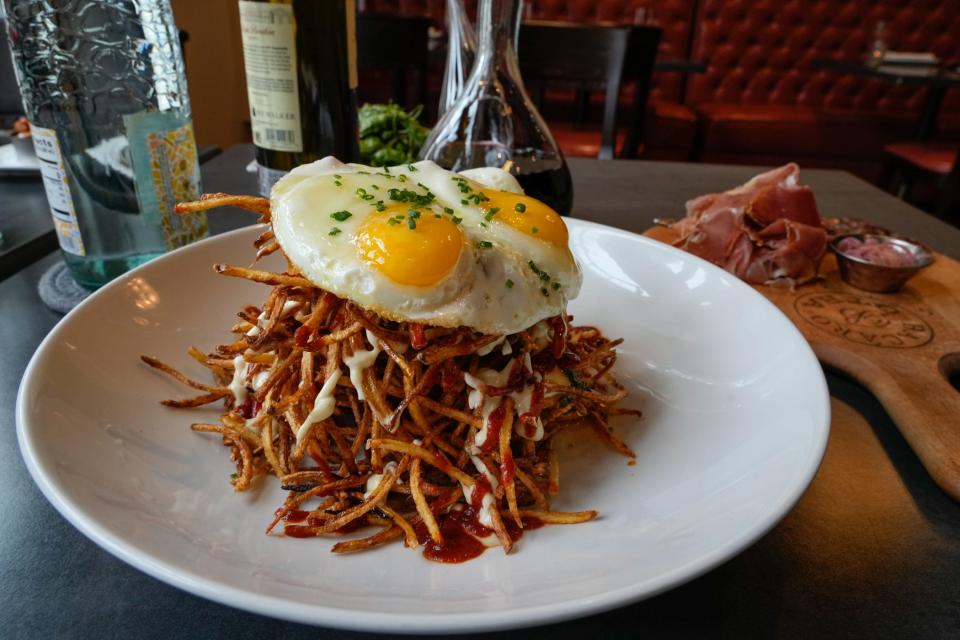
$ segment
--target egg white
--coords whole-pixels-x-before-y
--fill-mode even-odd
[[[274,186],[271,196],[271,215],[275,235],[288,259],[315,285],[390,319],[446,327],[466,326],[485,334],[502,335],[521,331],[544,319],[564,312],[568,301],[578,294],[581,283],[580,270],[567,247],[558,247],[495,220],[486,220],[479,206],[471,202],[463,205],[464,195],[455,178],[467,178],[472,189],[484,188],[523,193],[514,176],[493,167],[454,174],[429,161],[383,169],[343,163],[331,157],[294,169]],[[454,210],[465,239],[457,264],[436,284],[422,287],[399,284],[362,260],[354,241],[361,226],[380,199],[388,206],[394,204],[386,194],[390,188],[409,189],[423,194],[428,188],[436,200],[421,215],[442,214],[445,206]],[[340,222],[330,217],[334,211],[351,211],[351,217]],[[550,286],[544,287],[542,273],[550,274]]]

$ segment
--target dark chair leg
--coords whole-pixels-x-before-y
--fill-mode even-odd
[[[898,177],[898,163],[890,156],[885,156],[883,161],[878,179],[878,186],[890,193],[896,193]]]
[[[576,89],[576,115],[577,123],[582,125],[587,123],[588,113],[590,93],[587,89]]]
[[[958,171],[958,163],[955,162],[954,166],[941,183],[934,210],[935,215],[943,219],[950,217],[950,212],[955,202],[958,191],[960,191],[960,171]]]

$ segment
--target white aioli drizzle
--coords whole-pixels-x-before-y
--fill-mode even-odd
[[[350,379],[356,391],[359,401],[365,401],[365,396],[362,386],[362,375],[365,370],[373,365],[382,350],[382,346],[380,342],[374,334],[367,330],[366,337],[372,346],[372,350],[360,350],[343,359],[344,364],[349,368],[349,373]]]
[[[313,425],[327,419],[333,414],[336,404],[334,393],[337,384],[342,374],[338,367],[330,377],[326,379],[315,399],[313,408],[301,425],[296,435],[298,446],[301,441],[310,431]]]
[[[503,396],[486,396],[483,392],[484,386],[504,386],[508,383],[510,371],[515,360],[510,360],[502,371],[498,371],[491,369],[480,369],[475,376],[465,372],[464,377],[466,383],[471,389],[468,396],[468,406],[472,409],[480,408],[480,413],[482,420],[482,426],[475,435],[474,442],[475,446],[483,446],[489,435],[489,417],[501,404]],[[514,401],[517,415],[522,415],[530,411],[534,385],[525,385],[523,389],[508,394]],[[542,440],[544,434],[542,422],[538,416],[534,421],[535,427],[533,433],[528,433],[526,429],[520,428],[515,431],[524,438],[536,441]],[[527,353],[522,363],[528,371],[532,371],[532,364]]]
[[[264,322],[267,318],[266,312],[262,311],[258,316],[254,325],[251,329],[246,332],[246,335],[250,337],[255,337],[259,335]],[[301,303],[299,301],[291,300],[284,301],[280,317],[281,319],[290,315],[292,311],[299,307]]]
[[[238,355],[233,359],[234,367],[234,373],[229,388],[234,397],[234,407],[241,405],[246,401],[248,393],[245,382],[248,364],[245,360],[243,355]]]
[[[468,446],[467,451],[474,465],[487,479],[491,487],[491,491],[484,493],[481,499],[481,506],[478,515],[479,522],[488,528],[494,528],[493,511],[495,503],[494,495],[498,487],[498,481],[496,477],[488,468],[482,460],[475,454],[476,450]],[[477,485],[462,485],[464,496],[469,504],[473,504],[473,495]]]
[[[476,353],[479,356],[484,356],[492,353],[494,349],[505,341],[506,336],[501,336],[490,343],[485,345],[477,350]]]
[[[373,474],[368,478],[364,495],[364,500],[369,499],[370,495],[377,489],[382,481],[384,476],[388,472],[392,472],[396,477],[397,467],[397,462],[391,461],[384,465],[383,469],[384,473],[378,474]]]

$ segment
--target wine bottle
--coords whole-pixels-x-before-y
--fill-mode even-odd
[[[260,192],[268,196],[273,184],[287,172],[299,165],[332,155],[343,161],[358,161],[356,18],[355,0],[239,0],[240,21],[253,137],[255,146]]]

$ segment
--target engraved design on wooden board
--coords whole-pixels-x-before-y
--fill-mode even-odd
[[[932,341],[934,334],[932,327],[918,316],[893,303],[872,297],[849,293],[827,292],[810,292],[798,296],[794,303],[795,312],[804,320],[826,332],[853,343],[883,348],[913,348],[925,345]]]

